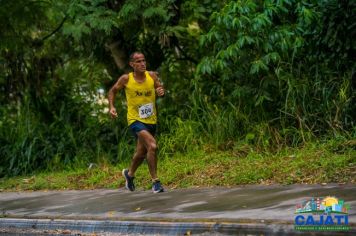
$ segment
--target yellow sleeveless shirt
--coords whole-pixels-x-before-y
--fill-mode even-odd
[[[156,98],[153,78],[152,78],[147,70],[145,73],[146,78],[144,82],[140,83],[136,82],[134,78],[133,73],[129,73],[129,78],[127,83],[125,87],[125,92],[127,103],[127,115],[128,125],[132,124],[135,121],[140,121],[147,124],[156,124],[157,120],[156,109]]]

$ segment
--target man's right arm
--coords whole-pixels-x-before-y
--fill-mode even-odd
[[[128,75],[127,74],[123,74],[118,80],[109,91],[108,93],[109,111],[110,115],[114,118],[118,117],[117,116],[116,108],[115,108],[114,104],[115,96],[117,92],[125,87],[127,83],[128,79]]]

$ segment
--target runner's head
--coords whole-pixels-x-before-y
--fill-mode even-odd
[[[135,72],[145,72],[146,70],[146,62],[144,54],[140,52],[135,52],[130,55],[130,63],[129,63],[131,67],[132,67]]]

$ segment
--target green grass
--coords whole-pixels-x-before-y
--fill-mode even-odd
[[[251,184],[287,184],[300,183],[304,184],[343,183],[355,183],[356,178],[356,153],[354,141],[336,145],[333,143],[311,144],[298,148],[285,148],[275,153],[254,150],[253,146],[236,144],[228,151],[220,151],[212,145],[200,146],[186,153],[178,153],[161,157],[159,161],[159,175],[165,186],[171,189],[184,188],[222,186],[226,187]],[[125,163],[114,166],[106,163],[100,164],[90,169],[80,169],[58,172],[46,172],[25,176],[0,179],[0,191],[6,191],[86,189],[105,188],[112,189],[124,187],[124,180],[121,175],[121,170],[129,164]],[[136,172],[136,184],[138,189],[150,189],[150,180],[147,166],[145,162]]]

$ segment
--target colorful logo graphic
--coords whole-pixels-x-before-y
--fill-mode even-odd
[[[350,226],[348,224],[348,213],[350,208],[350,204],[345,204],[344,200],[329,196],[327,197],[322,197],[312,198],[296,206],[295,214],[298,214],[295,218],[295,230],[307,230],[330,231],[343,231],[350,230]]]

